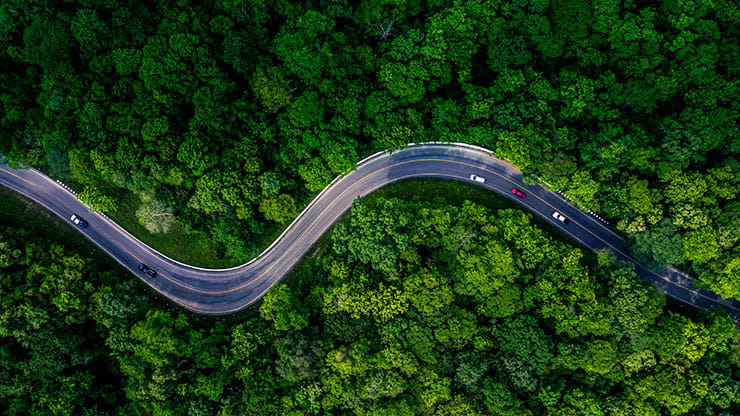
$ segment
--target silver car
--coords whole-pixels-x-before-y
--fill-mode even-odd
[[[470,180],[476,182],[481,183],[485,183],[485,178],[473,174],[470,175]]]
[[[568,223],[568,219],[562,214],[557,211],[554,211],[552,215],[553,218],[562,223]]]

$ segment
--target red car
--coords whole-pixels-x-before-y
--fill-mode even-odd
[[[524,198],[525,196],[525,195],[522,191],[515,187],[511,189],[512,194],[513,194],[519,197],[520,198]]]

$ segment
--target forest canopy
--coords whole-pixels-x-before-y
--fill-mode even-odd
[[[207,232],[225,263],[250,259],[320,189],[368,153],[424,141],[460,141],[486,146],[524,171],[564,191],[580,206],[600,213],[635,242],[635,250],[662,265],[676,265],[695,275],[700,283],[726,297],[740,297],[740,205],[736,200],[739,174],[740,7],[736,1],[497,0],[451,1],[328,0],[299,2],[283,0],[151,1],[77,1],[64,2],[6,1],[0,7],[0,150],[17,163],[30,164],[79,187],[80,199],[112,215],[134,214],[150,233],[167,232],[152,219],[164,216],[189,231]]]
[[[134,276],[115,265],[102,264],[26,229],[9,226],[0,229],[0,410],[7,415],[170,415],[174,416],[241,415],[590,415],[595,416],[736,415],[740,409],[740,332],[724,311],[710,312],[676,305],[607,254],[588,255],[571,244],[557,241],[521,210],[501,209],[495,211],[470,201],[460,203],[439,198],[431,201],[378,198],[359,201],[316,255],[303,260],[286,281],[272,288],[259,306],[233,316],[216,319],[195,316],[165,303]]]

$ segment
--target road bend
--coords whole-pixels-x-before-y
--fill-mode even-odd
[[[393,152],[380,152],[361,161],[354,170],[336,179],[321,192],[264,252],[244,265],[226,269],[207,269],[184,264],[168,257],[144,244],[103,214],[88,212],[88,207],[81,203],[69,189],[35,169],[14,169],[0,164],[0,184],[30,198],[68,222],[97,246],[159,293],[185,308],[198,313],[210,315],[228,314],[245,308],[260,299],[269,288],[285,276],[321,237],[351,206],[353,201],[391,183],[410,178],[437,178],[469,182],[513,200],[591,251],[608,250],[619,259],[631,262],[637,275],[653,283],[668,296],[695,307],[726,309],[736,322],[740,322],[740,302],[734,299],[725,299],[712,292],[694,286],[690,277],[673,268],[658,272],[652,271],[640,264],[629,250],[627,242],[598,219],[570,204],[559,195],[540,186],[523,184],[521,172],[486,149],[459,143],[426,143],[413,145]],[[69,219],[72,214],[80,214],[90,225],[86,228],[75,227]],[[142,263],[157,271],[157,276],[149,277],[138,269]],[[563,224],[552,217],[554,210],[562,213],[569,221]],[[514,186],[526,194],[526,198],[518,198],[510,192]],[[473,174],[486,179],[483,183],[469,180]]]

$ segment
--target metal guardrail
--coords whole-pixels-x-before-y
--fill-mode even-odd
[[[69,192],[74,195],[77,195],[77,192],[75,191],[70,187],[62,182],[58,180],[55,180],[55,182]]]

